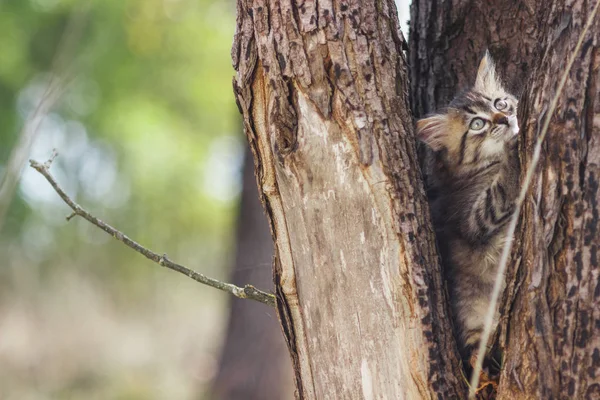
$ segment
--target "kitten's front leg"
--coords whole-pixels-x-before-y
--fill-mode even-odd
[[[507,184],[506,179],[496,178],[491,185],[481,192],[476,198],[461,225],[463,235],[472,242],[485,244],[505,225],[514,209],[514,189]]]
[[[492,289],[491,285],[482,282],[478,275],[471,272],[471,267],[475,268],[479,265],[465,265],[466,269],[454,271],[456,275],[452,292],[453,296],[453,312],[456,319],[461,348],[461,354],[464,360],[468,360],[472,352],[478,348],[480,339],[483,329],[484,322],[489,306],[489,296]]]

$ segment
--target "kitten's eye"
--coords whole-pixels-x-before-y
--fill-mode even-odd
[[[479,118],[474,118],[471,122],[469,127],[471,128],[469,129],[475,130],[477,131],[482,129],[485,125],[485,123],[483,119]]]
[[[501,111],[507,108],[508,106],[507,102],[505,100],[497,99],[494,105],[497,110]]]

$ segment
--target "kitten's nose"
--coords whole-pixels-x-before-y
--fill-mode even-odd
[[[499,113],[494,115],[493,120],[494,124],[498,125],[500,124],[509,125],[509,122],[507,116]]]

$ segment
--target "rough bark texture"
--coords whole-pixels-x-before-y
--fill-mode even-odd
[[[507,274],[508,292],[505,296],[503,328],[507,333],[501,337],[501,346],[506,349],[498,395],[500,399],[550,398],[600,399],[600,270],[597,253],[600,240],[598,230],[598,167],[600,163],[600,103],[599,66],[600,25],[597,21],[585,39],[581,54],[576,61],[552,121],[534,186],[522,212],[522,221],[515,241],[513,262]],[[532,149],[561,76],[595,1],[556,0],[552,1],[436,1],[414,0],[412,5],[411,40],[410,46],[413,110],[421,115],[447,103],[457,91],[472,83],[478,60],[485,48],[489,48],[509,86],[518,94],[523,92],[519,117],[522,129],[521,146],[522,173],[529,166]]]
[[[275,311],[266,305],[232,297],[227,333],[219,365],[219,369],[213,385],[213,393],[215,398],[223,400],[280,400],[293,398],[293,384],[291,363]],[[242,190],[236,237],[236,254],[232,277],[232,282],[241,286],[250,283],[264,289],[273,287],[272,272],[273,244],[266,217],[257,192],[252,156],[248,150],[244,163]]]
[[[519,288],[512,303],[503,372],[499,391],[501,399],[540,398],[600,399],[600,265],[598,259],[600,240],[599,222],[600,132],[600,18],[596,17],[595,22],[584,40],[581,52],[574,64],[550,126],[536,180],[525,205],[520,233],[522,264],[510,279],[519,279]],[[546,112],[583,28],[596,2],[556,0],[546,5],[550,11],[545,24],[541,24],[543,56],[541,65],[533,75],[531,87],[523,101],[522,126],[526,127],[523,157],[523,170],[529,166],[532,148],[546,117]]]
[[[505,77],[508,89],[516,95],[520,95],[529,76],[540,33],[540,21],[544,21],[545,0],[413,0],[411,6],[410,39],[410,52],[411,104],[415,117],[420,117],[448,104],[457,93],[473,85],[479,61],[487,48],[491,52],[500,76]]]
[[[275,277],[279,316],[294,364],[298,397],[307,399],[344,398],[387,399],[464,398],[465,389],[449,320],[429,213],[417,163],[412,123],[407,103],[407,72],[395,6],[393,0],[342,1],[238,0],[237,31],[231,56],[238,73],[233,84],[254,156],[259,191],[270,221],[276,246]]]

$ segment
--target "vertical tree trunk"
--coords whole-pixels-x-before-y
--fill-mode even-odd
[[[600,99],[599,72],[600,18],[596,17],[595,23],[586,37],[580,55],[576,60],[553,117],[533,188],[522,213],[522,223],[515,241],[513,263],[507,275],[508,290],[503,317],[505,334],[500,338],[505,354],[498,394],[499,399],[560,398],[586,399],[600,398],[600,270],[597,253],[600,240],[598,230],[598,166],[600,162]],[[498,63],[501,76],[505,77],[515,93],[523,93],[519,117],[522,130],[521,158],[523,172],[529,165],[533,146],[547,115],[547,110],[583,27],[596,2],[571,0],[537,1],[437,1],[413,0],[410,49],[413,109],[419,116],[447,103],[458,89],[468,86],[475,75],[476,60],[487,46]]]
[[[294,364],[298,397],[307,399],[340,398],[390,399],[463,398],[466,393],[451,329],[429,213],[417,162],[412,123],[407,102],[408,85],[402,38],[393,1],[307,0],[299,4],[290,0],[238,0],[237,30],[232,55],[237,74],[233,85],[255,161],[257,179],[262,201],[268,214],[275,243],[275,277],[279,315]]]
[[[275,312],[267,306],[259,303],[246,301],[232,297],[226,338],[213,388],[214,397],[221,400],[280,400],[293,398],[293,386],[291,365],[288,353]],[[236,237],[236,254],[232,280],[234,284],[242,285],[251,282],[261,288],[273,287],[272,272],[273,244],[266,218],[257,193],[252,156],[248,150],[244,161],[242,190]]]
[[[465,390],[446,311],[446,303],[428,213],[416,165],[415,148],[406,98],[406,66],[402,53],[403,42],[392,2],[306,1],[299,7],[289,1],[238,1],[238,27],[232,56],[238,74],[233,84],[254,155],[258,183],[276,244],[275,276],[279,313],[294,364],[298,394],[302,398],[342,397],[387,398],[463,398]],[[598,77],[599,67],[599,28],[597,18],[570,75],[551,125],[537,179],[526,202],[514,252],[522,261],[508,271],[510,287],[503,321],[508,333],[501,338],[505,353],[498,398],[595,398],[600,395],[600,296],[598,256],[598,182],[600,113]],[[484,46],[490,49],[513,90],[517,93],[537,65],[530,89],[525,91],[520,115],[524,138],[521,150],[524,171],[528,167],[532,148],[562,72],[594,3],[579,0],[484,2],[414,0],[411,36],[412,86],[413,109],[418,116],[448,101],[460,87],[469,86]]]
[[[600,19],[597,13],[595,21],[583,41],[583,45],[574,63],[550,124],[536,180],[525,204],[520,238],[522,263],[509,279],[519,279],[519,287],[512,304],[499,399],[528,398],[600,399],[600,265],[598,261],[600,242],[599,220],[600,138]],[[522,125],[526,128],[522,156],[524,170],[531,162],[531,150],[546,118],[549,105],[556,94],[557,87],[585,24],[597,1],[570,0],[555,0],[550,4],[547,19],[538,25],[543,50],[541,64],[532,77],[531,87],[523,100]]]

